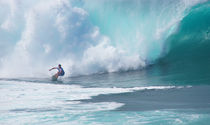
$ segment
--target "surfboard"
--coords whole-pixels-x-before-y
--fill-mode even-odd
[[[57,81],[57,79],[55,75],[52,76],[52,81]]]

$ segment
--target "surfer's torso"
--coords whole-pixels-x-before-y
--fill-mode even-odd
[[[57,68],[59,72],[59,76],[63,76],[65,73],[62,67],[58,68],[60,67]]]

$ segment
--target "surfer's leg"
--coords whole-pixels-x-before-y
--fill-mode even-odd
[[[56,72],[55,77],[58,78],[59,74],[58,72],[57,74]]]

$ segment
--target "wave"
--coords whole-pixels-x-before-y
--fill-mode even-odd
[[[209,56],[210,38],[210,22],[209,24],[210,18],[210,12],[209,5],[210,7],[210,2],[206,2],[208,3],[198,5],[193,7],[190,11],[189,14],[184,17],[181,21],[179,25],[178,30],[167,38],[167,48],[169,52],[168,52],[166,57],[163,57],[166,59],[164,60],[173,61],[179,60],[184,61],[194,61],[192,62],[201,61],[207,61]]]
[[[60,63],[62,64],[66,72],[66,76],[90,74],[94,73],[123,71],[141,69],[154,62],[162,56],[166,49],[166,44],[170,43],[170,51],[165,60],[172,60],[174,51],[178,43],[172,47],[173,41],[181,41],[181,37],[174,39],[179,34],[177,28],[182,31],[187,30],[186,26],[195,25],[189,21],[191,16],[196,16],[196,8],[203,5],[207,6],[203,11],[205,14],[198,12],[200,18],[204,17],[208,9],[208,2],[204,3],[207,0],[194,0],[189,2],[181,0],[174,1],[156,0],[158,1],[148,0],[131,0],[119,0],[115,1],[107,0],[103,0],[99,1],[95,0],[57,0],[53,1],[49,0],[44,1],[40,0],[36,0],[28,2],[27,0],[19,1],[10,0],[6,1],[0,1],[0,47],[1,51],[0,56],[0,77],[48,77],[50,74],[47,69]],[[202,27],[209,24],[206,22]],[[197,17],[193,20],[196,21]],[[207,34],[207,39],[209,38]]]
[[[210,22],[210,2],[206,2],[206,3],[196,5],[190,9],[188,14],[182,19],[176,31],[171,35],[167,38],[165,46],[165,53],[167,53],[163,56],[164,57],[159,59],[157,66],[162,68],[167,69],[167,73],[173,73],[175,72],[183,75],[180,77],[183,77],[205,79],[209,77],[209,75],[210,67],[208,66],[210,62]]]

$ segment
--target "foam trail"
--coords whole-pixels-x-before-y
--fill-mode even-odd
[[[94,96],[97,96],[103,94],[112,94],[125,93],[137,91],[152,90],[159,90],[174,89],[172,88],[180,89],[185,87],[183,86],[153,86],[141,87],[123,88],[115,88],[117,87],[109,88],[86,88],[82,86],[78,85],[56,85],[45,83],[38,83],[22,81],[18,82],[19,81],[8,81],[2,80],[0,81],[6,85],[22,84],[20,85],[24,86],[27,90],[27,92],[32,93],[32,91],[44,94],[46,91],[50,93],[57,92],[57,94],[60,92],[70,93],[68,95],[68,100],[75,101],[79,100],[90,99]],[[7,89],[2,89],[1,91],[6,93]],[[17,90],[21,92],[21,89],[17,88]],[[62,93],[59,93],[60,97],[62,97]],[[188,87],[192,87],[190,86],[185,86]],[[56,91],[55,89],[56,87]]]

